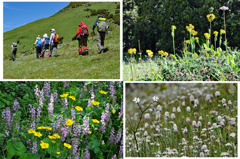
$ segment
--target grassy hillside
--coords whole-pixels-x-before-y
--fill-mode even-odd
[[[85,3],[78,6],[71,3],[66,7],[51,17],[38,20],[10,31],[4,33],[3,41],[4,45],[3,49],[4,59],[4,79],[13,78],[42,78],[55,79],[59,78],[80,79],[120,79],[120,26],[112,23],[110,18],[108,21],[110,26],[111,34],[107,35],[105,41],[105,47],[109,48],[108,53],[97,55],[97,45],[95,40],[92,44],[92,37],[89,38],[88,46],[90,54],[89,56],[79,57],[78,52],[77,41],[71,41],[72,37],[76,34],[78,28],[78,24],[82,21],[90,27],[88,32],[90,32],[94,23],[98,16],[89,16],[91,11],[83,11],[87,8],[98,10],[99,9],[109,9],[110,14],[115,14],[116,7],[120,3],[110,2],[94,2],[90,3]],[[29,50],[33,47],[32,43],[35,42],[37,34],[41,36],[46,33],[50,36],[50,28],[54,28],[59,35],[64,37],[62,46],[58,51],[59,57],[48,59],[47,58],[36,60],[36,53],[28,55],[28,52],[24,53],[27,56],[22,56],[21,50]],[[15,62],[11,61],[9,57],[11,57],[11,42],[14,41],[20,40],[20,44],[18,46],[17,58]],[[93,36],[94,40],[97,36]]]

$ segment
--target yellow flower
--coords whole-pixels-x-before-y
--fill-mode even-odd
[[[141,58],[138,59],[141,60]]]
[[[70,149],[72,146],[70,144],[66,143],[64,143],[64,146]]]
[[[195,40],[199,40],[199,37],[195,37]]]
[[[189,44],[190,44],[190,41],[189,40],[185,40],[186,43]]]
[[[112,113],[115,114],[116,110],[114,109],[112,109]]]
[[[191,34],[194,36],[198,34],[198,32],[194,30],[192,30]]]
[[[100,94],[106,94],[108,93],[102,90],[98,92],[102,93]]]
[[[52,143],[56,144],[55,143],[57,142],[53,140]]]
[[[157,52],[160,54],[160,55],[164,53],[164,52],[165,51],[161,50]]]
[[[49,127],[45,127],[45,129],[50,130],[51,130],[53,129]]]
[[[100,103],[96,101],[92,101],[91,104],[95,106],[100,104]]]
[[[220,32],[221,34],[225,34],[225,30],[221,29]]]
[[[211,22],[215,19],[215,15],[213,14],[208,14],[207,17],[209,22]]]
[[[201,133],[202,134],[203,134],[202,130]]]
[[[49,144],[47,143],[43,143],[45,142],[41,141],[40,145],[42,149],[44,149],[49,148]]]
[[[43,126],[41,126],[36,129],[45,129],[45,127]]]
[[[92,120],[94,123],[98,123],[100,122],[96,119],[92,119]]]
[[[146,50],[147,53],[149,57],[153,57],[153,52],[150,50]]]
[[[83,108],[79,106],[77,106],[75,107],[77,111],[83,111]]]
[[[29,129],[28,132],[29,134],[34,133],[35,133],[35,130],[31,129]]]
[[[60,154],[60,152],[57,152],[57,154]]]
[[[186,26],[186,28],[188,31],[192,31],[194,28],[195,27],[191,24],[188,25],[190,26]]]
[[[88,130],[89,134],[93,133],[90,131],[89,131]]]
[[[165,52],[164,51],[163,56],[168,56],[168,54],[169,53]]]
[[[53,136],[55,139],[59,139],[60,137],[58,134],[54,134]]]
[[[70,98],[75,101],[76,101],[75,97],[73,96],[69,96],[69,98]]]
[[[49,138],[51,139],[55,139],[55,137],[53,136],[48,135]]]
[[[129,54],[134,54],[132,53],[136,54],[136,48],[132,48],[134,49],[130,48],[128,51]]]
[[[208,33],[204,33],[205,38],[208,39],[210,38],[210,34]]]
[[[175,30],[176,28],[175,24],[174,26],[173,24],[171,27],[171,30]]]
[[[35,132],[34,135],[34,136],[41,137],[43,135],[39,132]]]
[[[214,36],[218,36],[218,32],[216,31],[215,31],[212,33],[216,35]]]
[[[62,98],[66,97],[70,94],[67,93],[59,96]]]
[[[73,121],[70,119],[69,118],[66,122],[66,125],[69,126],[73,124]]]

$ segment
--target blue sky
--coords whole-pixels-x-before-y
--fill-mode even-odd
[[[16,28],[29,23],[40,19],[49,17],[53,15],[68,5],[71,2],[3,2],[3,32],[9,31]]]

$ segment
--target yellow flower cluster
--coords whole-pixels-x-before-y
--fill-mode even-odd
[[[41,137],[43,135],[39,132],[35,132],[34,135],[34,136]]]
[[[186,26],[186,28],[188,31],[192,31],[194,28],[195,27],[191,24],[188,25],[190,26]]]
[[[60,154],[60,152],[57,152],[57,154]]]
[[[77,111],[83,111],[83,108],[79,106],[77,106],[75,107]]]
[[[64,146],[68,148],[69,150],[72,146],[70,144],[66,143],[64,143]]]
[[[221,29],[220,32],[221,34],[225,34],[225,30]]]
[[[31,129],[29,129],[28,132],[29,134],[34,133],[35,133],[35,130]]]
[[[42,149],[44,149],[49,148],[49,144],[47,143],[43,143],[45,142],[41,141],[40,145]]]
[[[100,122],[96,119],[92,119],[92,120],[94,123],[98,123]]]
[[[194,36],[198,34],[198,32],[194,30],[193,30],[192,29],[191,34]]]
[[[164,50],[162,50],[158,51],[159,54],[163,56],[168,56],[168,53],[163,51]]]
[[[70,119],[69,118],[66,122],[66,125],[69,126],[73,124],[73,121]]]
[[[100,94],[106,94],[108,93],[102,90],[98,92],[102,93]]]
[[[153,56],[153,52],[150,50],[146,50],[147,53],[150,58],[154,57]]]
[[[214,36],[218,36],[218,32],[216,31],[215,31],[212,33],[216,35]]]
[[[128,51],[129,54],[136,54],[136,48],[130,48]]]
[[[95,106],[100,104],[100,103],[96,101],[92,101],[91,104]]]
[[[215,19],[215,15],[213,14],[208,14],[207,17],[209,22],[211,22]]]
[[[52,136],[48,135],[49,138],[52,139],[59,139],[61,137],[57,134],[55,134]]]
[[[189,44],[190,44],[190,41],[189,40],[185,40],[186,43]]]
[[[208,39],[210,38],[210,34],[208,33],[204,33],[205,38]]]
[[[68,97],[69,94],[67,93],[59,96],[62,98],[67,97]]]
[[[36,129],[43,129],[52,130],[52,128],[48,127],[41,126]]]
[[[198,41],[199,39],[199,37],[195,37],[195,40]]]
[[[174,26],[173,24],[171,27],[171,30],[175,30],[176,28],[175,24]]]
[[[112,109],[112,113],[115,114],[116,110],[114,109]]]
[[[76,101],[76,98],[73,96],[69,96],[69,98],[70,98],[75,101]]]

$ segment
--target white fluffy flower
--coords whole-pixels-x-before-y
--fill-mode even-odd
[[[144,133],[144,137],[147,137],[148,136],[148,132],[146,130]]]
[[[222,100],[222,104],[226,104],[226,99],[224,97]]]
[[[169,112],[166,111],[165,114],[165,118],[169,118]]]
[[[216,97],[220,96],[220,92],[218,91],[216,91],[215,94]]]
[[[232,133],[229,135],[233,138],[235,138],[236,134],[234,133]]]
[[[177,132],[178,131],[177,126],[175,123],[173,126],[174,131]]]
[[[202,145],[201,150],[203,151],[207,149],[207,145]]]
[[[154,96],[153,99],[154,101],[158,101],[159,98],[156,96]]]
[[[181,108],[179,107],[177,107],[177,112],[181,113],[179,112],[181,112]]]
[[[222,117],[220,116],[218,116],[218,122],[222,121]]]
[[[148,113],[147,112],[144,116],[145,119],[148,120],[150,119],[150,114]]]
[[[187,123],[191,122],[190,121],[190,117],[187,117],[186,120]]]
[[[196,121],[192,121],[192,126],[195,127],[197,126]]]
[[[202,121],[202,116],[201,117],[200,115],[199,120]]]
[[[173,110],[171,111],[176,112],[176,107],[173,107]]]
[[[173,112],[171,115],[171,119],[174,120],[175,118],[175,114]]]
[[[157,111],[156,114],[156,120],[159,120],[161,116],[160,111]]]
[[[199,120],[197,124],[199,126],[197,127],[202,127],[202,124]]]
[[[161,112],[162,110],[162,106],[158,105],[157,108],[157,110]]]
[[[211,126],[211,122],[208,122],[208,126]]]
[[[214,122],[212,126],[214,129],[218,128],[217,124],[215,123]]]
[[[185,101],[183,101],[182,104],[182,106],[185,106]]]
[[[190,107],[186,107],[188,108],[186,109],[188,113],[192,110],[191,109]]]
[[[188,132],[188,130],[186,126],[183,130],[183,132],[184,134]]]
[[[133,101],[136,103],[139,103],[140,101],[140,99],[135,97]]]
[[[149,126],[149,124],[147,123],[145,123],[144,127],[147,129]]]

